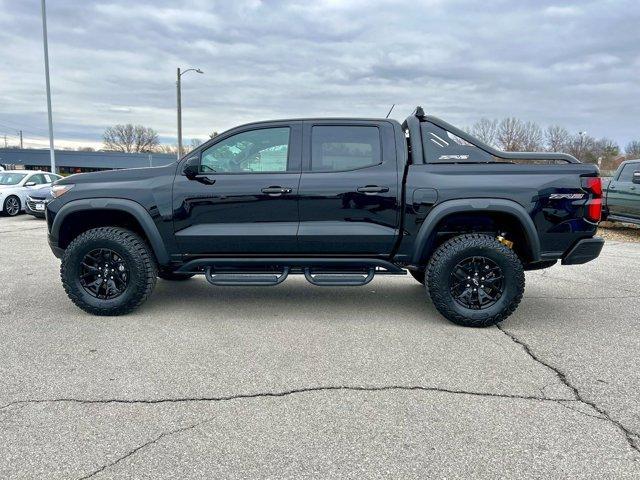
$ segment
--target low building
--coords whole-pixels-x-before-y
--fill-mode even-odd
[[[63,175],[96,171],[166,165],[176,160],[176,155],[156,153],[138,153],[108,152],[102,151],[94,152],[55,150],[56,167],[59,173]],[[0,164],[6,168],[22,168],[30,170],[43,170],[48,171],[50,166],[50,153],[48,149],[0,149]]]

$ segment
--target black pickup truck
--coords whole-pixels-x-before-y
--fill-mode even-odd
[[[368,284],[375,275],[403,275],[408,270],[422,284],[438,310],[449,320],[465,326],[488,326],[503,320],[515,310],[523,295],[526,270],[546,268],[561,260],[563,264],[581,264],[598,257],[604,241],[594,236],[601,215],[602,189],[597,167],[581,163],[569,155],[553,153],[507,153],[496,150],[419,108],[402,124],[390,119],[302,119],[259,122],[233,128],[195,149],[175,163],[162,167],[123,170],[73,175],[57,182],[46,211],[50,245],[55,255],[62,259],[61,278],[70,300],[88,312],[100,315],[123,315],[140,305],[150,294],[158,278],[181,281],[201,273],[214,285],[279,285],[289,274],[303,274],[310,283],[321,286],[352,286]]]

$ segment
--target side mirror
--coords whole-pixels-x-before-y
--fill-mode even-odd
[[[636,184],[640,184],[640,171],[636,171],[633,173],[632,182],[632,183]]]
[[[191,180],[195,180],[199,174],[199,170],[200,162],[198,157],[192,157],[187,159],[185,163],[183,170],[184,175]]]
[[[205,175],[201,174],[200,169],[200,159],[196,156],[187,159],[184,166],[183,170],[183,174],[190,180],[194,180],[206,185],[212,185],[215,183],[215,179],[211,179]]]
[[[30,181],[24,184],[25,187],[31,187],[36,185],[36,182]]]

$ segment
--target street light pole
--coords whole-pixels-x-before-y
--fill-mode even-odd
[[[181,106],[181,75],[180,68],[177,68],[177,83],[176,81],[177,89],[177,118],[178,140],[178,145],[177,158],[180,159],[182,151],[182,129]]]
[[[181,72],[181,68],[177,68],[177,80],[176,84],[177,88],[177,119],[178,141],[178,145],[177,158],[180,159],[183,150],[182,145],[182,122],[181,99],[181,76],[190,71],[195,71],[196,73],[203,74],[203,71],[198,68],[191,68]]]
[[[50,165],[52,173],[56,173],[55,154],[54,146],[53,129],[52,117],[51,96],[50,84],[49,67],[48,44],[47,36],[46,11],[45,0],[41,0],[42,21],[43,33],[44,56],[45,68],[46,90],[48,114],[49,145],[50,147]]]

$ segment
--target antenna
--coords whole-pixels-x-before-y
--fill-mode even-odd
[[[389,118],[389,116],[394,108],[396,104],[394,103],[391,107],[385,118]]]

